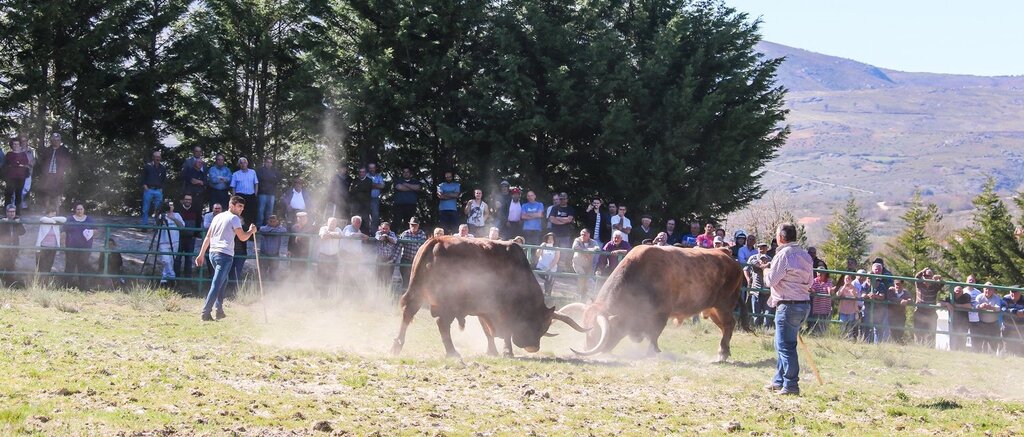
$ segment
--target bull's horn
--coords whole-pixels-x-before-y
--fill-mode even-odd
[[[586,304],[576,302],[564,306],[556,312],[566,315],[570,317],[583,319],[583,317],[587,308]]]
[[[553,320],[558,320],[564,322],[575,330],[579,332],[588,332],[589,330],[582,327],[577,323],[570,317],[560,313],[561,312],[555,312],[552,316]]]
[[[555,337],[559,335],[556,333],[544,333],[543,336],[546,337]]]
[[[591,356],[600,353],[605,346],[604,344],[607,337],[607,333],[609,328],[608,323],[608,319],[603,315],[598,315],[596,319],[596,323],[600,329],[601,335],[597,345],[592,349],[585,351],[577,351],[574,349],[570,349],[576,354],[582,356]]]

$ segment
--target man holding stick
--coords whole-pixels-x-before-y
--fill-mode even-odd
[[[230,198],[228,211],[220,213],[214,217],[195,261],[196,267],[202,267],[208,249],[211,253],[210,257],[213,270],[213,277],[208,295],[206,299],[201,318],[204,321],[214,321],[211,313],[215,306],[217,319],[225,318],[223,307],[223,289],[234,259],[234,237],[244,242],[257,232],[255,224],[250,223],[248,231],[243,231],[240,217],[246,206],[246,201],[243,197],[235,195]]]
[[[764,270],[765,282],[772,292],[768,305],[776,308],[775,322],[776,326],[775,343],[778,361],[777,372],[772,381],[766,388],[781,395],[799,395],[799,366],[797,348],[799,331],[810,310],[810,290],[813,279],[813,260],[805,249],[796,243],[797,231],[793,224],[785,223],[778,227],[776,239],[779,246],[769,267]]]

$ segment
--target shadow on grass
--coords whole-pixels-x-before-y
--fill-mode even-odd
[[[721,362],[715,362],[716,365],[743,368],[771,368],[777,366],[777,361],[774,359],[762,359],[762,360],[750,362],[732,361],[732,360]]]
[[[615,368],[628,366],[628,360],[615,360],[613,356],[612,359],[607,361],[590,359],[581,357],[543,357],[517,356],[511,359],[522,362],[537,363],[547,363],[568,364],[588,366]]]

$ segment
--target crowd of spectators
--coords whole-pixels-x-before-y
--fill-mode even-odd
[[[331,283],[342,277],[354,258],[375,266],[377,279],[382,286],[390,285],[396,266],[404,285],[408,280],[413,256],[428,236],[420,227],[420,202],[433,195],[437,205],[435,236],[446,235],[511,240],[536,247],[529,256],[546,293],[551,294],[558,272],[575,274],[580,299],[595,288],[597,276],[609,274],[625,254],[638,244],[728,250],[743,266],[747,289],[742,304],[750,306],[755,326],[772,327],[773,309],[766,305],[764,271],[770,264],[778,243],[737,229],[729,238],[724,228],[694,221],[659,220],[648,214],[633,215],[627,205],[591,197],[585,209],[577,210],[566,193],[554,193],[549,204],[539,201],[536,193],[502,181],[489,197],[482,186],[465,190],[454,171],[446,171],[433,190],[408,167],[388,178],[374,162],[352,169],[343,162],[330,178],[323,196],[312,196],[300,177],[286,182],[270,157],[254,170],[246,157],[236,158],[233,170],[224,154],[212,154],[212,166],[201,147],[195,147],[180,169],[169,170],[160,151],[154,151],[139,173],[141,224],[157,224],[167,228],[166,238],[157,238],[163,283],[195,275],[191,256],[198,250],[196,243],[216,215],[223,213],[231,195],[244,199],[243,226],[257,225],[264,278],[275,280],[310,274],[309,262],[315,263],[316,280]],[[1002,347],[1000,338],[1020,339],[1019,324],[1024,323],[1024,304],[1018,291],[1001,296],[988,283],[979,290],[972,285],[954,288],[946,298],[939,300],[946,283],[930,269],[919,271],[911,284],[894,278],[880,258],[864,267],[851,258],[844,270],[859,273],[832,278],[829,272],[819,271],[813,281],[807,331],[819,335],[834,325],[848,338],[869,342],[934,342],[938,307],[950,310],[951,349],[963,349],[969,340],[972,349],[993,351]],[[93,271],[89,257],[98,225],[81,203],[75,203],[67,216],[57,214],[64,201],[64,182],[73,162],[58,133],[53,133],[46,147],[33,151],[24,134],[9,140],[10,151],[2,156],[5,215],[0,221],[0,270],[3,283],[11,284],[22,236],[27,232],[19,217],[30,203],[40,209],[35,271],[51,273],[57,252],[65,253],[65,283],[86,289],[88,280],[80,275]],[[236,240],[231,279],[240,280],[249,246]],[[99,269],[117,274],[122,261],[118,255],[114,267],[105,256]],[[813,247],[807,248],[816,269],[829,269]],[[1019,340],[1006,342],[1006,350],[1020,354],[1023,345]],[[390,206],[392,222],[381,218],[382,206]],[[168,189],[181,193],[176,202],[164,196]],[[178,188],[169,187],[173,171],[177,171]],[[909,326],[907,308],[913,308]],[[975,284],[973,275],[964,282]]]

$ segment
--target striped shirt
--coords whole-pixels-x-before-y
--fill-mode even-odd
[[[765,283],[771,290],[770,306],[775,307],[779,301],[808,301],[813,279],[813,273],[812,260],[806,250],[795,243],[788,243],[779,247],[769,268],[765,270]]]

